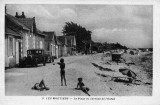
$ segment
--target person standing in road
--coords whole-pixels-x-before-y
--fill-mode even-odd
[[[65,65],[63,57],[62,59],[61,57],[60,62],[56,63],[60,65],[60,70],[61,82],[61,86],[63,86],[63,79],[65,83],[65,86],[67,86],[66,82],[65,73]]]

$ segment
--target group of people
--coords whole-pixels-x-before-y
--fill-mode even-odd
[[[60,62],[56,63],[60,65],[60,72],[61,82],[61,86],[63,86],[63,80],[66,87],[67,85],[65,75],[65,65],[63,57],[62,59],[61,57]],[[89,88],[85,86],[83,82],[83,78],[79,77],[81,78],[78,78],[78,80],[77,87],[74,89],[81,90],[89,96],[90,96],[89,92],[88,94]],[[49,90],[48,86],[47,88],[44,82],[44,81],[43,79],[40,83],[36,83],[32,88],[32,89],[41,90],[41,91],[44,90]]]

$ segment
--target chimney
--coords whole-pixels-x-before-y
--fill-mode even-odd
[[[18,17],[18,13],[17,11],[15,17],[19,18]]]
[[[24,14],[24,12],[22,12],[22,16],[20,17],[25,18],[26,18]]]

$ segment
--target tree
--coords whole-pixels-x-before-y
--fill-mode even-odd
[[[63,28],[62,33],[67,36],[71,36],[69,35],[74,36],[75,36],[76,40],[77,48],[76,48],[79,52],[87,50],[89,50],[89,43],[86,43],[91,41],[91,36],[92,32],[81,26],[75,23],[71,22],[66,22],[65,26]]]

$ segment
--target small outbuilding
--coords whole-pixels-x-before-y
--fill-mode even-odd
[[[112,53],[112,61],[116,61],[116,62],[120,61],[121,57],[121,53]]]

